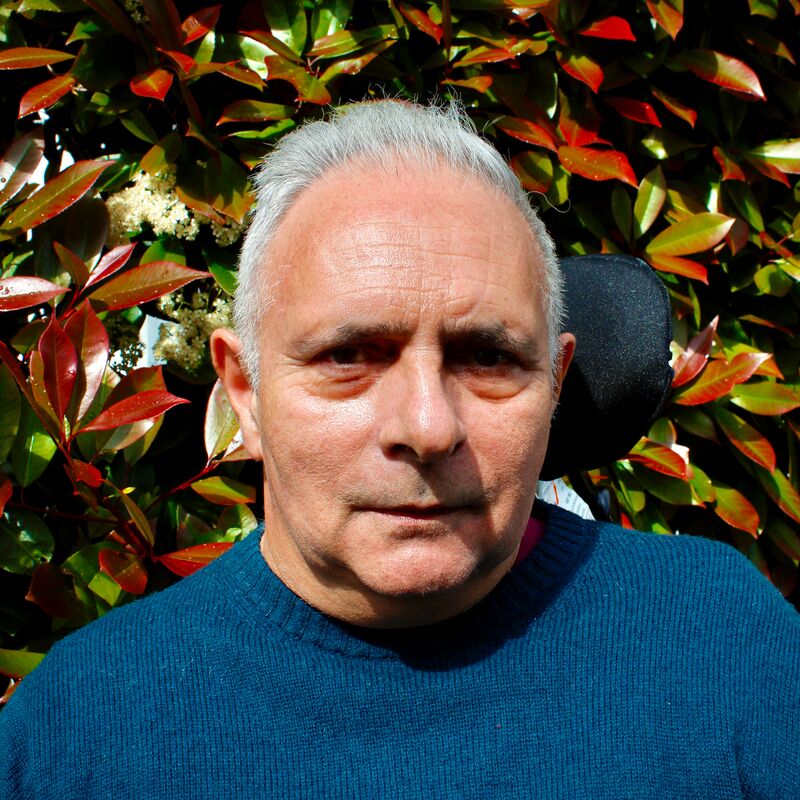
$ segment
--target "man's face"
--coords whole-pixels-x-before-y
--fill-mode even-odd
[[[337,617],[374,625],[414,624],[413,616],[392,618],[392,609],[422,609],[418,623],[434,620],[438,603],[456,612],[488,593],[513,562],[534,498],[535,484],[544,457],[553,405],[547,331],[539,285],[540,254],[517,207],[475,179],[462,179],[445,169],[426,173],[401,166],[396,175],[367,169],[334,173],[304,192],[282,221],[264,267],[281,275],[275,301],[260,322],[260,377],[256,394],[234,397],[250,454],[263,460],[265,483],[265,558],[285,583],[308,602]]]

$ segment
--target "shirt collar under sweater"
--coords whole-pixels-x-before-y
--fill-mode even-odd
[[[594,541],[596,525],[551,505],[537,501],[534,513],[544,522],[544,534],[529,556],[514,566],[487,597],[459,616],[433,625],[406,629],[376,630],[342,623],[314,609],[285,586],[272,572],[260,551],[261,528],[251,533],[246,539],[199,573],[197,577],[228,584],[223,590],[237,608],[238,622],[250,622],[255,634],[272,635],[279,629],[282,636],[345,655],[364,658],[399,659],[435,667],[438,663],[470,662],[486,657],[542,613],[589,555]]]

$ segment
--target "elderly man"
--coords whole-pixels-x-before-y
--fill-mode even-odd
[[[237,333],[219,330],[211,341],[214,360],[240,421],[247,452],[264,463],[265,528],[180,585],[109,615],[59,644],[19,690],[2,718],[0,796],[16,798],[690,798],[797,798],[800,785],[800,624],[797,613],[731,548],[694,538],[658,537],[589,522],[539,502],[529,520],[552,415],[575,340],[559,332],[560,277],[551,242],[507,165],[453,112],[389,102],[358,105],[328,121],[308,124],[283,140],[259,173],[259,204],[242,253],[236,308]]]

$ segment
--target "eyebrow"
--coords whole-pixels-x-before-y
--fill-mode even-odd
[[[381,339],[388,339],[401,341],[411,337],[411,328],[401,323],[376,322],[372,323],[358,323],[348,322],[337,326],[333,329],[322,334],[302,336],[293,342],[294,348],[304,354],[316,353],[335,347],[345,347]],[[443,338],[444,342],[469,341],[521,354],[526,353],[535,353],[542,342],[541,337],[518,335],[499,322],[485,324],[467,323],[457,323],[445,327]]]

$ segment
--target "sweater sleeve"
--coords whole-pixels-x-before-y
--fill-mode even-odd
[[[23,779],[22,775],[27,758],[28,727],[32,722],[30,716],[25,713],[23,693],[24,680],[0,714],[0,797],[10,800],[32,800],[32,795],[23,788]]]
[[[746,597],[738,596],[743,605],[734,611],[740,615],[741,623],[731,645],[742,654],[732,690],[738,697],[736,727],[736,752],[743,797],[753,800],[789,800],[797,797],[800,790],[800,646],[800,614],[782,598],[775,588],[759,574],[751,574],[745,584],[748,588]],[[756,568],[743,561],[742,570],[754,573]]]

